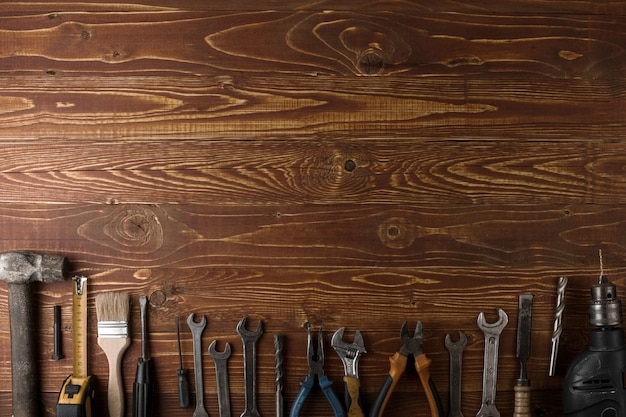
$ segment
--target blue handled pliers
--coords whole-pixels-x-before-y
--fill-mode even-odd
[[[289,417],[299,417],[301,410],[306,399],[314,386],[316,377],[319,385],[333,410],[335,417],[346,417],[345,412],[341,403],[332,389],[332,381],[325,376],[323,368],[324,362],[324,358],[322,329],[319,330],[318,344],[318,348],[316,353],[314,346],[309,323],[304,324],[307,329],[308,337],[307,356],[309,371],[306,377],[301,383],[301,388],[291,408]]]

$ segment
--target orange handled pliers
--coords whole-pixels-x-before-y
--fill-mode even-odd
[[[406,368],[409,355],[413,355],[415,363],[414,364],[427,397],[432,417],[443,417],[443,407],[429,370],[431,361],[422,351],[421,347],[423,339],[423,328],[421,322],[418,321],[413,338],[409,337],[407,322],[404,322],[401,328],[400,337],[403,344],[399,351],[389,358],[390,362],[390,371],[379,391],[375,401],[369,413],[369,417],[381,417],[393,390],[399,381]]]

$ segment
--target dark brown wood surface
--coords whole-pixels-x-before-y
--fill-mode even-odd
[[[285,405],[288,410],[307,371],[305,321],[324,328],[327,373],[341,394],[342,365],[329,343],[334,331],[345,325],[347,339],[361,329],[368,352],[360,361],[363,394],[370,405],[389,369],[388,357],[400,347],[399,330],[405,320],[412,330],[419,319],[425,328],[424,352],[432,359],[431,372],[445,406],[449,395],[448,357],[443,338],[462,329],[469,337],[463,368],[463,414],[475,415],[481,404],[484,339],[475,322],[480,311],[495,321],[498,307],[510,315],[500,346],[497,405],[503,416],[513,414],[513,385],[520,372],[515,353],[518,294],[534,293],[532,352],[528,365],[534,416],[562,416],[561,391],[568,364],[587,346],[587,300],[600,271],[598,250],[603,250],[605,271],[626,298],[626,141],[626,82],[626,3],[622,1],[303,1],[224,1],[60,2],[0,2],[0,251],[26,250],[67,255],[73,273],[89,276],[89,366],[97,381],[95,417],[106,417],[107,360],[97,344],[96,294],[113,289],[130,292],[132,345],[123,359],[128,417],[136,363],[140,352],[139,295],[150,296],[150,348],[157,369],[159,416],[191,416],[194,408],[178,409],[176,377],[178,362],[174,317],[181,316],[184,367],[193,370],[191,335],[184,321],[190,313],[208,316],[204,345],[205,399],[210,415],[218,415],[214,368],[206,349],[212,340],[233,345],[229,371],[233,416],[243,412],[244,396],[242,345],[234,327],[245,316],[253,327],[261,319],[266,331],[259,345],[258,393],[261,415],[274,415],[274,334],[285,334]],[[41,394],[46,416],[55,416],[55,401],[64,378],[71,373],[71,284],[34,285]],[[6,284],[0,286],[0,415],[11,415],[10,335]],[[415,372],[408,371],[399,384],[385,415],[429,416],[429,410]],[[547,377],[558,277],[569,277],[563,333],[556,377]],[[64,360],[52,361],[52,309],[61,304]],[[313,393],[301,417],[328,416],[332,412],[319,390]]]

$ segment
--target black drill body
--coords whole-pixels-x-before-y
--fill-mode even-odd
[[[592,286],[591,292],[592,298],[589,303],[589,324],[594,327],[590,331],[590,344],[587,350],[580,353],[570,366],[565,376],[563,392],[563,410],[565,415],[569,417],[626,417],[626,347],[624,343],[624,330],[618,326],[622,324],[621,301],[617,297],[615,286],[607,281],[605,276],[601,275],[599,283]]]

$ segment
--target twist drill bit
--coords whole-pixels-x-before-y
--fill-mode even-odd
[[[562,318],[564,310],[564,304],[565,292],[568,281],[567,277],[560,277],[557,286],[557,299],[555,313],[554,325],[552,339],[551,352],[549,370],[549,376],[554,376],[556,369],[556,361],[558,353],[559,342],[562,331]]]
[[[283,406],[284,402],[283,395],[283,385],[284,387],[283,378],[283,334],[277,334],[274,336],[275,358],[275,371],[276,379],[275,377],[276,395],[276,417],[283,417],[284,415]]]

